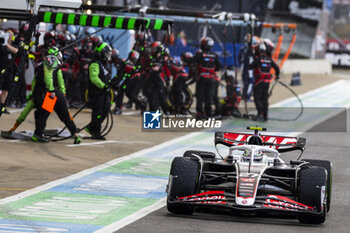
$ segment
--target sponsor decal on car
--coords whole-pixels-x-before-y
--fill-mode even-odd
[[[253,197],[256,190],[257,178],[258,177],[240,177],[238,181],[237,189],[238,193],[237,197],[245,198],[249,198]],[[242,202],[242,204],[246,204],[244,203]]]
[[[305,210],[305,211],[309,210],[313,210],[314,208],[295,201],[285,197],[277,195],[268,195],[264,203],[263,207],[273,208],[277,209],[288,210],[295,210],[293,211],[301,210]]]
[[[227,204],[226,199],[226,198],[223,191],[207,191],[209,192],[204,192],[199,194],[191,195],[192,196],[179,197],[178,200],[186,202],[191,202],[197,204]]]

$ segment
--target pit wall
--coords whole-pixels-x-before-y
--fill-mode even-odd
[[[294,73],[299,72],[302,74],[331,74],[332,72],[332,63],[325,59],[290,59],[285,62],[283,67],[281,71],[282,74],[290,74]]]

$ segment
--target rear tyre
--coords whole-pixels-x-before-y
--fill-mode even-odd
[[[180,203],[170,203],[175,200],[179,197],[187,196],[195,194],[198,192],[199,185],[199,175],[200,167],[199,162],[190,158],[180,157],[176,157],[173,161],[171,167],[170,175],[172,176],[172,182],[169,187],[167,202],[167,207],[168,211],[177,214],[181,214],[190,215],[195,211],[193,206]]]
[[[303,223],[312,224],[320,224],[326,221],[326,205],[322,199],[324,195],[322,192],[322,187],[326,186],[327,180],[327,174],[325,169],[321,167],[311,166],[309,167],[304,167],[300,170],[299,181],[298,200],[299,202],[308,206],[313,207],[320,213],[319,215],[307,213],[300,213],[298,217],[299,222]]]
[[[324,160],[302,159],[304,160],[301,161],[304,161],[309,162],[311,166],[315,166],[322,167],[327,170],[327,184],[326,188],[327,198],[327,212],[329,212],[330,208],[331,200],[332,182],[332,165],[330,161]]]

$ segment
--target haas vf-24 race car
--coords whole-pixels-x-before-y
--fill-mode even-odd
[[[293,213],[301,223],[320,224],[325,222],[327,212],[330,211],[332,167],[330,161],[308,159],[300,160],[306,142],[305,138],[262,135],[258,132],[267,129],[256,127],[248,127],[248,129],[255,130],[253,134],[247,133],[215,132],[215,145],[219,156],[212,152],[200,151],[186,151],[182,157],[175,157],[172,163],[167,190],[167,210],[176,214],[191,214],[199,207],[212,207],[232,209],[241,213],[250,212],[282,212]],[[301,153],[297,160],[292,160],[288,164],[280,158],[279,154],[300,149]],[[227,148],[226,155],[219,151],[218,146]]]

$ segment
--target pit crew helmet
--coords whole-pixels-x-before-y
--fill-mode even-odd
[[[203,37],[200,41],[200,49],[205,52],[210,51],[213,46],[214,46],[214,42],[212,38],[208,37]]]
[[[130,52],[128,57],[131,62],[136,63],[140,56],[140,54],[136,51],[134,50]]]
[[[53,46],[53,47],[47,49],[44,53],[44,58],[43,60],[44,64],[50,68],[52,68],[54,69],[59,67],[62,63],[62,55],[60,51],[57,47]]]
[[[76,41],[76,36],[73,34],[69,34],[70,38],[69,39],[69,43],[71,43],[75,41]]]
[[[89,41],[91,41],[94,47],[95,46],[96,46],[102,43],[103,43],[103,38],[99,35],[93,35],[95,36],[91,36],[89,39]]]
[[[56,43],[56,32],[54,31],[48,31],[50,32],[46,32],[44,36],[44,44],[47,46],[54,46]]]
[[[19,35],[23,37],[30,31],[29,28],[29,24],[25,23],[27,24],[22,24],[20,28],[19,29]]]
[[[120,54],[118,50],[116,49],[112,49],[112,53],[111,58],[112,62],[116,62],[120,60]]]
[[[110,60],[111,58],[112,52],[112,48],[107,43],[103,42],[104,43],[101,43],[95,47],[95,50],[97,58],[102,62],[106,62]]]
[[[135,36],[135,41],[140,42],[145,40],[146,38],[145,32],[141,31],[140,31],[136,33]]]
[[[152,43],[151,48],[151,52],[153,56],[157,55],[157,54],[162,52],[163,46],[161,42],[160,41],[156,41]]]
[[[57,45],[61,47],[62,47],[66,46],[67,42],[67,38],[65,34],[63,33],[59,33],[61,34],[58,34],[56,38],[57,42]]]
[[[263,41],[266,46],[268,51],[271,52],[274,50],[275,46],[274,44],[270,39],[266,38],[264,39],[263,40]]]
[[[271,53],[269,52],[267,47],[265,43],[263,42],[261,43],[260,43],[257,49],[257,52],[259,56],[263,58],[270,55]]]
[[[190,52],[183,52],[181,55],[181,59],[183,63],[184,66],[187,66],[193,62],[193,54]]]

